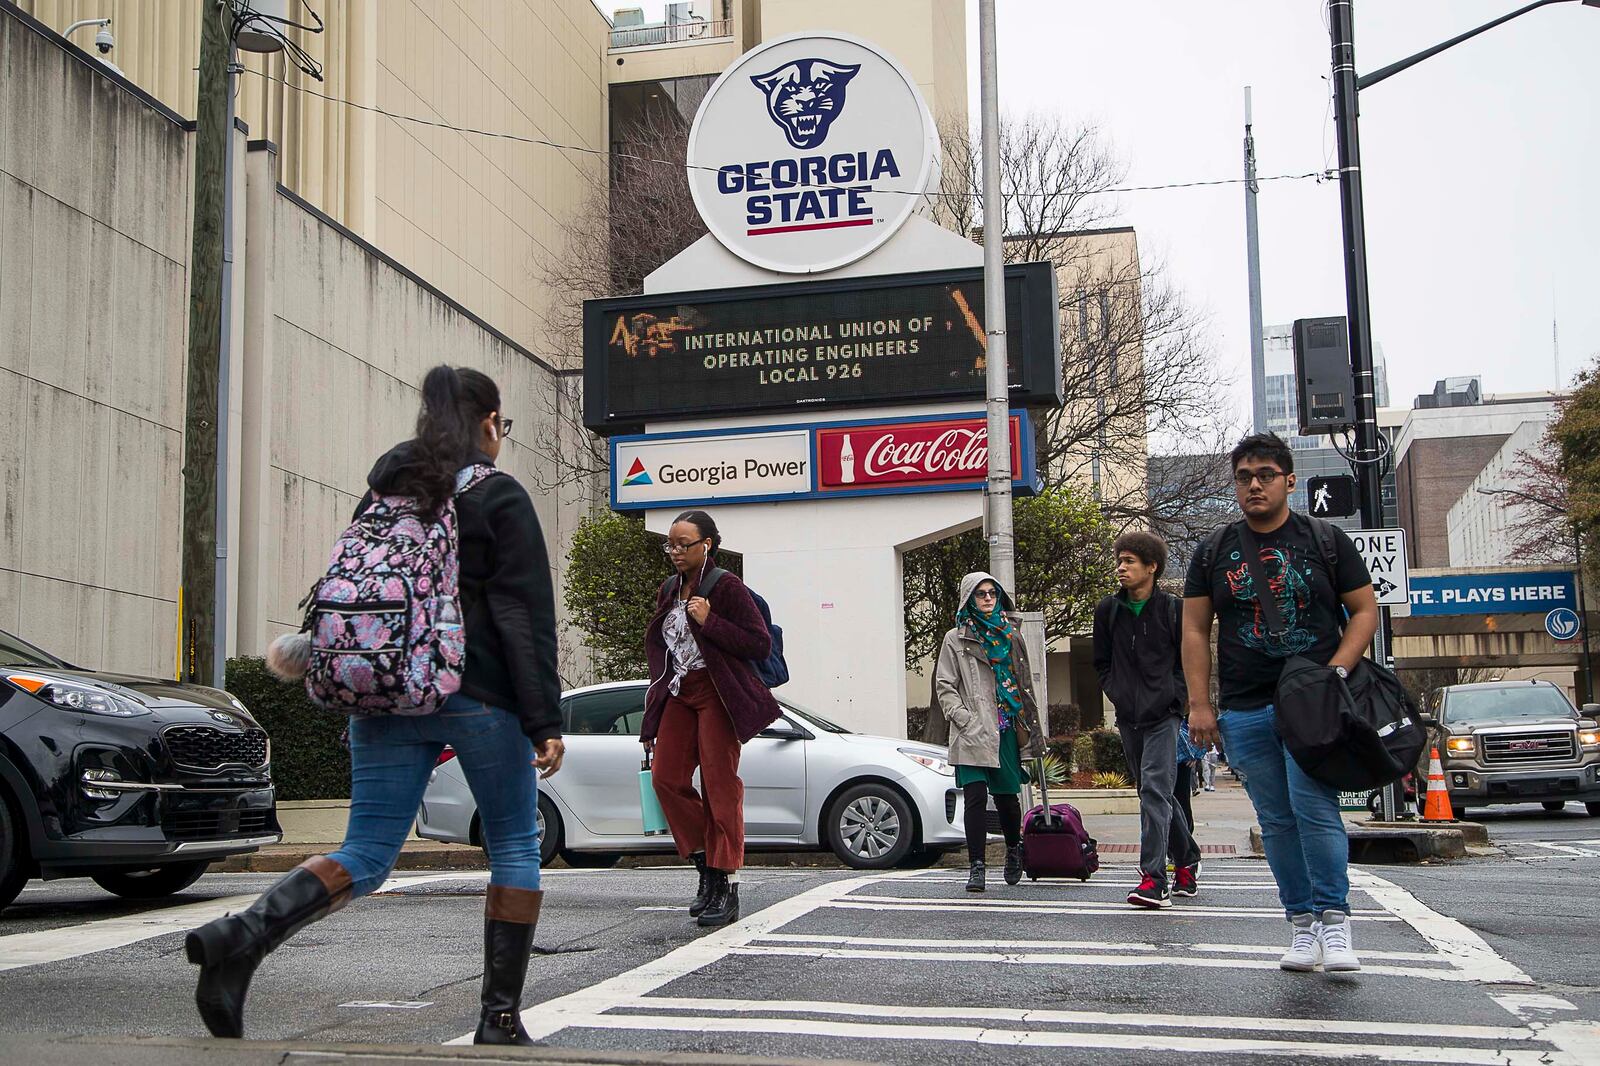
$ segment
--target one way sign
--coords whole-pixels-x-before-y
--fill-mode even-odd
[[[1379,530],[1352,530],[1348,533],[1369,570],[1379,606],[1409,607],[1409,584],[1404,529],[1383,529]]]

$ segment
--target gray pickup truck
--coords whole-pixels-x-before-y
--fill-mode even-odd
[[[1453,685],[1440,690],[1436,712],[1422,716],[1435,733],[1453,811],[1461,818],[1465,809],[1501,804],[1540,802],[1550,811],[1560,811],[1569,800],[1583,802],[1589,816],[1600,816],[1600,704],[1585,704],[1581,716],[1558,686],[1544,680]]]

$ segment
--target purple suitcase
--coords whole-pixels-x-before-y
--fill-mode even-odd
[[[1043,877],[1076,877],[1085,882],[1100,866],[1095,840],[1088,835],[1077,809],[1066,803],[1049,804],[1048,792],[1043,790],[1044,805],[1034,806],[1023,818],[1023,869],[1031,881]]]

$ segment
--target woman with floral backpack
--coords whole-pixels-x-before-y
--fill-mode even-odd
[[[1004,877],[1008,885],[1018,884],[1023,873],[1020,791],[1026,777],[1022,764],[1035,756],[1031,724],[1038,713],[1025,646],[1009,594],[986,572],[973,572],[960,579],[957,624],[944,635],[935,671],[935,691],[941,712],[950,724],[949,759],[964,796],[964,822],[969,858],[968,892],[986,891],[987,804],[991,795],[998,810],[1006,845]]]
[[[493,467],[513,422],[501,416],[500,392],[492,379],[474,369],[437,366],[425,376],[415,437],[380,457],[368,478],[369,489],[335,549],[330,572],[312,588],[304,631],[273,642],[267,664],[286,680],[304,678],[313,701],[350,716],[352,799],[346,839],[338,851],[303,862],[241,913],[218,919],[188,934],[185,953],[201,969],[195,998],[203,1020],[214,1036],[240,1037],[247,986],[262,959],[297,931],[382,885],[397,859],[432,770],[447,744],[456,754],[475,796],[491,865],[484,924],[484,972],[476,1043],[530,1045],[520,1021],[520,1001],[541,904],[536,769],[548,778],[563,760],[554,598],[546,547],[531,500],[521,484]]]

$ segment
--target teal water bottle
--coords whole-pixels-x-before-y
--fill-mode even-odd
[[[647,752],[641,764],[641,770],[639,774],[639,787],[643,833],[648,836],[663,835],[668,833],[669,829],[664,812],[654,791],[651,766],[651,755]]]

